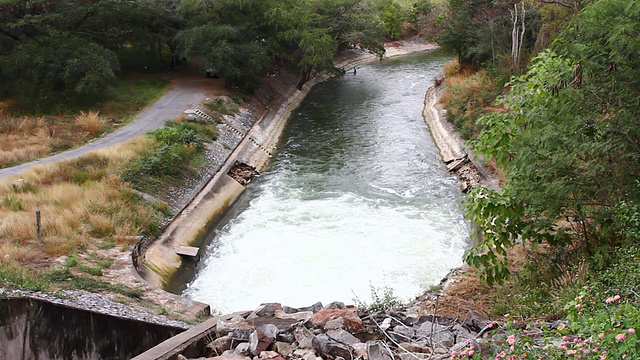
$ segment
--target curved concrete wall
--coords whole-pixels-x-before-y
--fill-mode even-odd
[[[13,298],[11,299],[0,299],[0,359],[15,360],[82,359],[129,359],[184,331],[184,329],[147,323],[105,315],[54,304],[45,301],[27,298]]]

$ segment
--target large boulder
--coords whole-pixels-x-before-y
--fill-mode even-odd
[[[321,334],[313,338],[313,348],[322,356],[326,358],[336,359],[337,357],[341,357],[345,359],[352,359],[352,350],[346,345],[337,342],[331,339],[325,334]]]
[[[254,355],[258,355],[262,352],[266,350],[275,340],[278,333],[278,327],[272,324],[267,324],[259,327],[250,335],[249,340],[249,351]]]
[[[275,312],[278,311],[282,311],[283,307],[280,303],[269,303],[265,304],[262,304],[248,316],[247,319],[252,319],[256,317],[269,317],[274,316]]]
[[[335,309],[323,310],[313,314],[311,321],[314,326],[322,328],[331,320],[342,319],[342,327],[346,330],[353,333],[363,330],[363,323],[359,316],[355,313],[356,309],[351,308],[349,309]]]
[[[315,336],[311,331],[304,327],[301,326],[294,329],[293,334],[298,344],[298,348],[309,349],[313,348],[312,342]]]
[[[254,329],[255,326],[248,324],[244,318],[235,318],[230,320],[225,320],[221,319],[217,321],[216,328],[216,335],[219,337],[225,336],[231,332],[238,330],[245,329]]]

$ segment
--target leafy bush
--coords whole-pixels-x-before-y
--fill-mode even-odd
[[[68,36],[43,36],[31,41],[25,41],[10,55],[5,59],[4,70],[10,84],[11,91],[18,101],[29,105],[30,109],[47,110],[56,105],[65,103],[70,100],[74,101],[100,98],[111,81],[115,80],[115,75],[119,70],[119,63],[114,53],[87,39]]]
[[[370,284],[371,298],[372,299],[370,304],[356,297],[353,300],[356,306],[360,308],[367,309],[374,312],[379,311],[385,311],[393,308],[402,306],[403,304],[402,300],[395,296],[392,288],[386,286],[382,288],[377,288]]]
[[[152,137],[161,144],[167,146],[177,145],[198,146],[202,146],[202,141],[199,137],[194,127],[188,123],[184,123],[178,126],[166,126],[152,133]]]
[[[214,100],[203,103],[207,108],[218,113],[227,115],[231,115],[235,114],[239,111],[239,107],[233,104],[229,105],[227,101],[222,97],[220,97]]]
[[[637,359],[640,355],[640,339],[636,331],[640,328],[640,247],[632,246],[626,249],[618,251],[615,261],[617,265],[598,272],[591,272],[587,283],[576,291],[571,287],[559,290],[566,295],[573,291],[575,295],[570,299],[564,301],[563,311],[566,316],[566,322],[556,323],[556,326],[530,324],[526,329],[516,329],[512,320],[513,314],[505,316],[505,337],[496,336],[490,340],[500,349],[495,353],[495,358],[540,359]],[[451,359],[479,359],[483,358],[476,350],[470,347],[454,355]],[[558,299],[560,294],[550,294]],[[549,288],[539,286],[541,290]]]
[[[162,183],[161,178],[177,178],[191,171],[203,157],[204,142],[198,134],[204,132],[202,128],[186,122],[179,125],[171,121],[167,126],[149,134],[156,142],[155,146],[147,151],[143,156],[131,162],[123,173],[123,179],[133,184],[136,188],[146,191],[154,188]],[[147,230],[152,233],[157,232],[156,225],[151,223]]]

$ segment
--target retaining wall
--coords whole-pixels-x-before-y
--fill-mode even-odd
[[[15,360],[78,359],[88,360],[99,359],[129,359],[184,331],[180,328],[153,324],[101,314],[30,298],[0,298],[0,359]]]

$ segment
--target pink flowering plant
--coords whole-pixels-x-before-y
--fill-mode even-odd
[[[640,249],[632,246],[627,249],[618,251],[617,264],[599,272],[591,273],[590,280],[570,301],[566,301],[564,307],[564,321],[553,323],[530,323],[524,328],[510,316],[506,316],[491,334],[480,341],[482,352],[477,343],[470,343],[466,349],[451,354],[451,359],[578,359],[640,359],[640,340],[638,332],[640,331]]]

